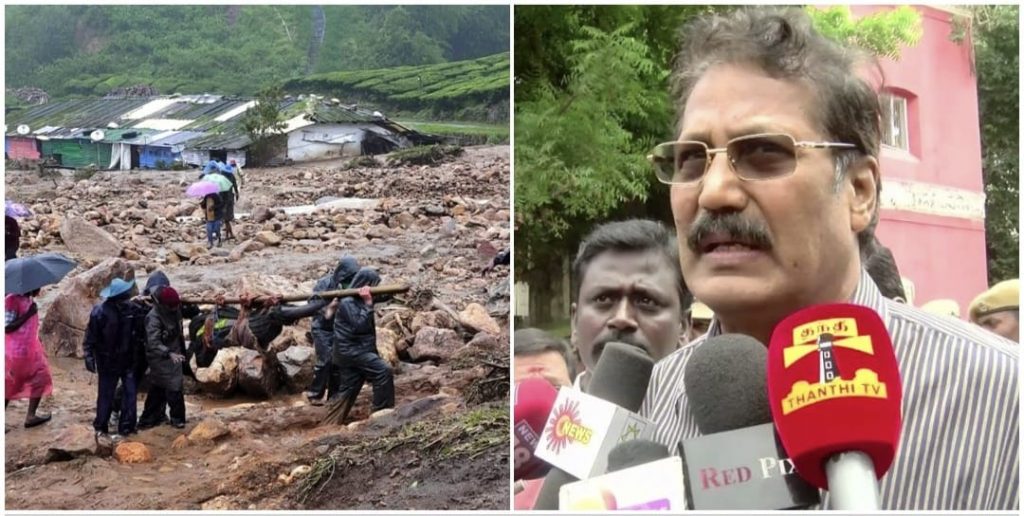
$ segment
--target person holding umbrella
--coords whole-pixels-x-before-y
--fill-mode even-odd
[[[39,415],[37,411],[41,398],[52,393],[52,379],[46,356],[38,336],[39,318],[37,306],[34,301],[43,286],[58,282],[78,264],[57,253],[46,253],[37,256],[8,260],[5,265],[5,409],[11,400],[28,398],[29,402],[24,427],[30,428],[49,422],[51,414]]]
[[[203,180],[189,186],[185,193],[190,196],[202,198],[201,206],[204,210],[204,219],[206,226],[206,235],[209,249],[214,246],[214,235],[216,235],[219,246],[221,241],[220,232],[220,225],[223,215],[223,203],[219,194],[223,188],[213,177],[217,174],[211,174]],[[230,189],[230,182],[222,176],[217,176],[227,184]]]
[[[16,219],[31,216],[31,212],[24,206],[5,199],[5,261],[13,259],[17,257],[17,252],[20,246],[20,227]]]

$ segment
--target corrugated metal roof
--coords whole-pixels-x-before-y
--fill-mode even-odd
[[[80,99],[60,102],[54,102],[32,107],[12,114],[5,121],[8,127],[8,134],[14,134],[17,126],[23,124],[28,125],[33,131],[44,126],[96,128],[107,128],[110,123],[121,124],[120,116],[147,103],[151,99]]]
[[[6,122],[9,135],[16,136],[18,125],[27,124],[33,134],[55,139],[88,138],[92,130],[102,129],[106,132],[103,142],[166,146],[176,146],[187,142],[187,148],[240,150],[252,143],[241,124],[245,106],[253,99],[223,97],[215,95],[193,95],[189,96],[155,97],[128,99],[83,99],[55,102],[29,108],[12,114]],[[314,123],[372,123],[400,134],[411,130],[375,116],[370,112],[341,104],[306,98],[289,98],[282,101],[279,108],[283,119],[291,121],[286,132]],[[132,131],[137,131],[139,135],[128,140],[122,137]],[[159,142],[152,138],[159,134]],[[302,117],[309,122],[302,124]]]
[[[148,143],[149,146],[156,146],[169,147],[181,144],[190,140],[204,136],[205,133],[192,131],[176,131],[169,135],[156,139]]]

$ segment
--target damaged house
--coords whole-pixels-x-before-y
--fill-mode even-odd
[[[8,114],[5,129],[5,151],[7,159],[45,159],[51,157],[64,167],[79,168],[95,164],[100,168],[128,170],[136,168],[161,169],[173,166],[200,166],[211,159],[235,160],[244,165],[256,165],[253,144],[242,123],[244,113],[256,104],[254,100],[207,95],[175,95],[138,99],[83,99],[45,104]],[[438,143],[440,138],[420,133],[389,120],[379,113],[344,105],[337,99],[327,100],[314,96],[283,99],[279,108],[286,126],[271,142],[271,152],[263,157],[267,165],[382,153],[419,144]]]

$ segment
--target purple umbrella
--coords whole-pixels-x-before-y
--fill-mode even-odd
[[[199,181],[189,186],[186,191],[187,196],[201,198],[211,194],[218,194],[221,190],[220,186],[216,183],[207,181]]]
[[[13,202],[9,200],[5,200],[5,215],[9,217],[20,218],[30,217],[32,214],[28,208],[21,204]]]

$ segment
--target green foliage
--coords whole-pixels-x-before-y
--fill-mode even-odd
[[[507,102],[509,83],[509,53],[504,53],[472,60],[428,65],[369,70],[336,72],[313,75],[288,81],[283,85],[286,91],[294,93],[315,93],[346,99],[360,99],[406,111],[413,111],[429,108],[441,111],[455,111],[478,104],[491,105]]]
[[[447,161],[464,153],[464,149],[460,146],[452,145],[431,145],[427,146],[419,146],[397,151],[391,154],[388,158],[388,165],[393,166],[416,165],[432,165]]]
[[[919,13],[911,7],[901,6],[890,11],[878,12],[854,19],[848,6],[834,6],[823,9],[806,7],[816,29],[830,39],[863,49],[875,55],[895,59],[899,58],[901,46],[914,46],[920,39],[923,32]]]
[[[326,21],[323,42],[313,37],[314,6],[290,5],[157,5],[58,6],[22,5],[5,8],[5,75],[7,87],[36,86],[46,90],[54,100],[69,96],[103,95],[116,86],[150,84],[163,93],[218,93],[250,96],[267,87],[304,74],[311,55],[318,55],[315,71],[350,70],[430,63],[478,57],[508,50],[508,6],[323,6]]]
[[[462,145],[477,144],[500,144],[509,142],[510,133],[508,124],[475,124],[460,122],[402,122],[402,124],[423,133],[451,137],[461,142],[471,142]]]
[[[970,6],[973,17],[973,39],[978,79],[978,91],[986,204],[986,234],[988,257],[988,271],[990,283],[1019,277],[1019,51],[1018,6],[1012,5],[994,6]]]
[[[257,162],[263,163],[271,155],[271,137],[281,132],[287,125],[279,108],[284,96],[280,87],[274,86],[263,91],[257,96],[255,105],[244,113],[241,120],[243,128],[253,142],[253,149]]]
[[[517,274],[550,264],[553,258],[570,251],[582,233],[596,222],[621,214],[649,198],[665,198],[664,189],[656,183],[644,157],[653,144],[670,138],[673,114],[668,93],[668,72],[677,49],[677,29],[695,16],[735,9],[731,6],[630,6],[517,6],[515,10],[516,85],[515,164],[516,252]],[[897,56],[901,45],[912,45],[920,36],[919,14],[905,7],[854,21],[845,7],[809,11],[816,25],[826,34],[882,55]]]

